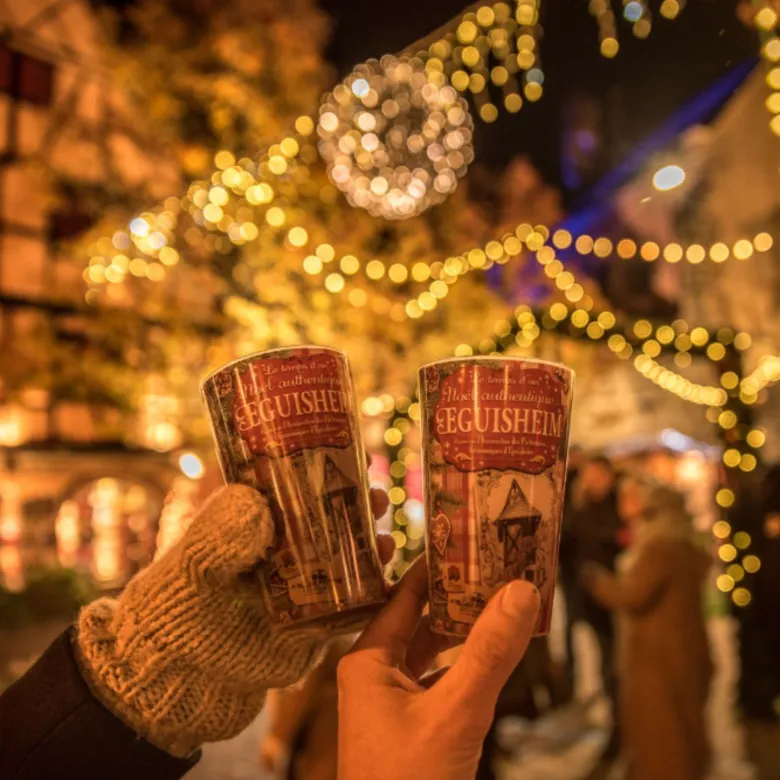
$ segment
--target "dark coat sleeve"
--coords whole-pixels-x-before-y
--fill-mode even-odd
[[[143,739],[108,711],[91,693],[79,672],[72,646],[72,628],[59,637],[28,672],[0,696],[0,779],[5,780],[50,780],[57,778],[80,780],[176,780],[186,774],[198,760],[199,754],[187,759],[177,759]]]

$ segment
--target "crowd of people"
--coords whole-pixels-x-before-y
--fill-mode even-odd
[[[564,507],[558,574],[559,594],[565,608],[565,659],[562,665],[553,661],[546,638],[533,639],[528,651],[502,691],[476,779],[494,780],[493,758],[498,750],[495,725],[507,714],[532,719],[572,701],[578,674],[575,627],[588,625],[599,651],[602,690],[612,709],[611,725],[592,777],[605,777],[615,760],[625,760],[629,780],[703,780],[711,763],[704,713],[713,672],[705,622],[704,587],[717,559],[706,535],[695,533],[684,494],[644,473],[622,472],[604,455],[586,456],[577,449],[572,453]],[[286,765],[289,779],[336,780],[336,663],[346,647],[334,646],[322,667],[301,688],[275,693],[268,710],[269,729],[261,745],[262,762],[270,770]],[[768,559],[765,566],[771,581],[755,580],[753,608],[737,612],[742,631],[740,650],[745,668],[739,686],[739,706],[747,717],[777,718],[771,702],[780,690],[772,659],[780,646],[770,614],[777,606],[777,564]],[[780,517],[780,474],[768,473],[762,490],[746,491],[741,510],[747,517],[732,520],[752,528],[756,540],[767,538],[771,544],[763,554],[777,557],[780,534],[763,533],[756,525]],[[756,680],[754,670],[762,670],[763,678]]]

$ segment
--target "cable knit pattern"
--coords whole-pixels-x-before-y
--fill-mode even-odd
[[[101,599],[84,608],[78,621],[77,652],[84,675],[97,697],[125,722],[150,741],[175,756],[189,757],[202,743],[231,738],[248,726],[261,710],[267,688],[285,687],[297,681],[315,662],[325,637],[316,633],[273,633],[270,629],[263,601],[253,581],[274,540],[274,523],[265,497],[246,486],[230,485],[217,492],[197,516],[183,538],[168,553],[133,578],[118,600]]]

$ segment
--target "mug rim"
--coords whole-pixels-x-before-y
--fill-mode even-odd
[[[435,366],[447,363],[461,363],[482,361],[513,362],[522,362],[553,367],[557,369],[562,369],[572,377],[576,376],[574,369],[562,363],[546,360],[534,358],[529,358],[517,355],[472,355],[463,357],[456,356],[439,359],[422,365],[419,369],[419,374],[427,369]]]
[[[201,380],[201,387],[205,388],[206,384],[218,374],[242,362],[247,360],[264,358],[278,352],[287,352],[295,350],[317,350],[334,353],[343,357],[348,360],[345,352],[336,348],[313,344],[299,344],[295,345],[277,347],[250,353],[235,359],[213,370]]]

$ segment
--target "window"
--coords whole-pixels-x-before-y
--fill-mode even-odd
[[[0,40],[0,92],[5,93],[10,93],[12,85],[12,51]]]
[[[19,100],[38,105],[50,105],[52,98],[53,88],[54,66],[47,62],[31,55],[10,49],[6,44],[0,42],[0,92],[6,93]]]
[[[52,241],[66,241],[74,238],[82,234],[94,224],[94,220],[88,215],[75,209],[73,210],[63,210],[52,213],[49,217],[49,236]]]
[[[39,105],[46,105],[51,104],[54,68],[51,64],[24,54],[17,53],[17,64],[18,94],[21,99]]]

